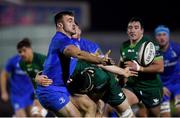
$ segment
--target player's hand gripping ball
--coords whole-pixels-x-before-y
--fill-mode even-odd
[[[145,67],[151,64],[153,61],[155,57],[156,53],[155,46],[152,42],[148,41],[146,42],[144,42],[140,47],[138,53],[137,61],[140,65]]]

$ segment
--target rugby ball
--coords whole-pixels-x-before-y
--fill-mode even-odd
[[[137,61],[141,66],[147,66],[152,63],[155,57],[156,53],[155,46],[152,42],[148,41],[146,42],[144,42],[140,47],[138,52]]]

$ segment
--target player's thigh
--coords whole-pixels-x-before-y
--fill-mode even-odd
[[[105,99],[104,98],[105,102],[106,102],[112,106],[114,108],[115,108],[119,115],[121,114],[122,117],[128,117],[133,116],[133,113],[127,100],[125,95],[122,90],[116,79],[112,78],[111,79],[108,84],[108,88],[107,92],[104,97],[108,97]]]
[[[140,101],[139,100],[135,94],[130,90],[126,88],[122,88],[123,91],[127,99],[129,104],[130,104],[130,106],[134,104],[136,104]]]
[[[56,115],[59,116],[63,116],[76,117],[80,117],[81,115],[79,111],[71,101],[69,101],[64,107],[57,111],[59,112],[56,112]]]
[[[57,91],[53,89],[48,91],[49,92],[45,91],[41,91],[41,93],[38,93],[38,98],[43,107],[53,112],[54,113],[59,116],[79,116],[80,113],[79,112],[75,106],[71,103],[70,99],[70,95],[66,88],[65,87],[61,87],[61,91]],[[68,112],[71,111],[72,111],[72,114]]]
[[[160,105],[157,106],[152,108],[148,108],[147,111],[148,109],[148,113],[149,115],[147,116],[154,117],[159,117],[160,115]]]
[[[80,94],[76,94],[72,96],[71,95],[71,100],[74,105],[79,109],[84,112],[85,116],[88,116],[95,117],[96,112],[97,108],[97,106],[95,102],[90,99],[87,95],[83,94],[84,95]]]
[[[107,88],[105,93],[103,97],[102,96],[102,100],[106,103],[107,103],[112,106],[117,106],[122,103],[123,103],[126,98],[125,94],[123,93],[122,89],[115,78],[111,78],[108,82],[107,84],[108,84],[106,88]]]
[[[162,88],[160,87],[155,87],[153,88],[143,89],[139,90],[141,94],[140,95],[141,99],[143,103],[146,107],[148,111],[150,114],[148,115],[153,116],[155,116],[153,117],[161,115],[160,114],[160,105],[163,97],[162,94],[163,94],[162,92]]]

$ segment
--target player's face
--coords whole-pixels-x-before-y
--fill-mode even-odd
[[[143,31],[144,31],[142,27],[141,26],[140,22],[130,22],[128,25],[127,30],[128,38],[131,40],[136,41],[141,38],[142,34],[143,36]]]
[[[67,15],[63,16],[63,21],[62,25],[63,23],[63,28],[65,32],[71,35],[73,35],[77,32],[76,31],[75,25],[74,18],[73,16],[72,16]]]
[[[159,32],[161,33],[156,34],[155,39],[156,37],[156,40],[159,44],[161,46],[166,46],[167,45],[169,40],[169,35],[168,37],[167,33],[163,32]]]
[[[31,57],[33,52],[32,53],[32,48],[28,47],[23,47],[20,49],[18,49],[18,52],[21,57],[24,61],[29,61]]]
[[[73,36],[72,34],[72,38],[79,39],[81,35],[81,31],[79,27],[80,26],[75,25],[77,26],[75,26],[76,32]]]

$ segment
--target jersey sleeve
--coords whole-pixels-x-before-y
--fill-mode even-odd
[[[14,67],[13,64],[13,59],[10,59],[6,62],[5,67],[5,71],[9,72],[8,73],[12,72]]]
[[[56,39],[54,43],[56,44],[54,44],[56,47],[56,49],[57,47],[62,54],[64,50],[67,46],[71,45],[74,45],[75,47],[75,45],[72,40],[66,37],[63,38],[59,40],[60,39]]]

